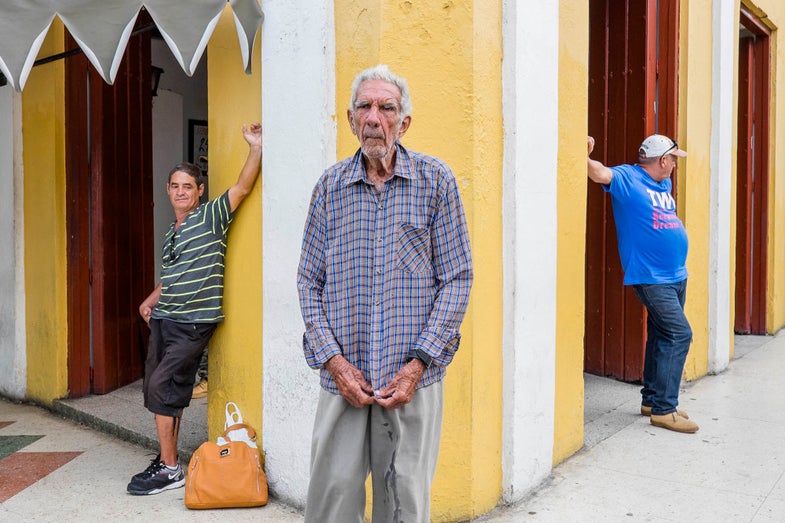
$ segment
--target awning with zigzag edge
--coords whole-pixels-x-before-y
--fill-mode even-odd
[[[46,35],[55,17],[59,17],[94,67],[107,83],[113,83],[139,12],[143,7],[148,11],[174,56],[189,77],[194,73],[215,27],[228,1],[232,10],[246,72],[250,74],[254,39],[263,19],[263,14],[257,0],[3,0],[0,4],[0,69],[10,84],[18,91],[22,91]]]

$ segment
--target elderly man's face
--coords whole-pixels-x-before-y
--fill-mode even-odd
[[[358,138],[363,154],[369,158],[381,159],[387,157],[394,149],[395,140],[404,135],[411,120],[410,116],[401,119],[401,93],[397,86],[382,80],[368,80],[358,86],[356,99],[354,108],[348,110],[347,114],[352,131]]]

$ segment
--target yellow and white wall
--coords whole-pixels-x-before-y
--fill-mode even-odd
[[[459,520],[488,511],[498,503],[501,489],[502,398],[502,242],[501,211],[503,147],[501,64],[502,60],[501,3],[481,6],[472,2],[414,3],[336,1],[333,9],[304,9],[300,3],[266,3],[262,66],[263,123],[265,131],[263,169],[263,236],[264,442],[269,482],[276,493],[294,504],[303,505],[307,484],[311,429],[318,390],[317,375],[303,364],[301,338],[303,329],[294,282],[305,216],[313,185],[326,167],[355,151],[357,144],[346,123],[351,81],[358,70],[383,62],[408,80],[413,96],[413,124],[403,141],[406,146],[438,156],[451,165],[457,177],[469,221],[474,252],[476,276],[471,305],[462,329],[464,337],[459,355],[448,371],[443,439],[434,490],[433,516],[437,520]],[[280,36],[296,32],[296,44]]]
[[[64,135],[63,67],[61,62],[31,71],[29,88],[20,96],[9,85],[0,89],[0,185],[2,194],[0,228],[0,289],[3,303],[0,324],[0,393],[13,398],[25,398],[44,403],[67,395],[66,294],[65,152]],[[40,52],[46,56],[63,51],[63,27],[55,23],[44,40]]]
[[[736,139],[736,80],[739,16],[738,5],[734,2],[716,2],[712,10],[710,32],[712,36],[711,55],[711,97],[707,97],[710,101],[710,142],[709,146],[710,170],[708,193],[709,211],[707,286],[707,370],[713,374],[726,369],[731,357],[733,328],[732,303],[734,281],[732,267],[732,238],[735,225],[734,212]]]
[[[210,160],[225,167],[210,180],[213,193],[231,184],[245,152],[236,135],[238,124],[261,117],[264,136],[261,186],[245,202],[232,229],[227,268],[226,323],[216,332],[210,357],[209,436],[222,430],[224,401],[242,396],[248,421],[261,428],[266,468],[273,494],[297,507],[304,504],[318,376],[306,366],[301,349],[302,323],[294,284],[303,224],[313,184],[325,168],[354,151],[357,144],[345,121],[352,77],[358,70],[383,62],[408,79],[413,99],[413,123],[403,142],[408,147],[441,157],[454,169],[467,213],[477,273],[460,351],[447,373],[443,438],[433,494],[434,521],[463,521],[523,497],[583,445],[583,370],[587,96],[589,23],[585,1],[446,0],[442,2],[336,0],[328,2],[264,1],[265,18],[250,77],[243,74],[230,17],[221,18],[208,48]],[[48,403],[67,394],[63,66],[52,64],[33,69],[22,96],[0,87],[0,351],[0,394]],[[679,210],[691,239],[687,312],[696,334],[685,371],[686,380],[723,370],[732,356],[738,20],[740,1],[685,0],[681,4],[678,141],[690,154],[679,166]],[[771,333],[785,325],[785,195],[782,188],[785,172],[785,76],[782,34],[773,30],[768,327]],[[777,0],[760,0],[754,4],[775,28],[785,23],[785,4]],[[46,39],[41,56],[61,51],[62,26],[57,22]]]
[[[296,289],[296,272],[305,217],[312,189],[321,171],[336,161],[336,128],[343,120],[336,108],[333,10],[329,2],[318,3],[307,9],[299,2],[275,2],[264,6],[266,20],[262,36],[262,101],[263,135],[262,186],[263,279],[262,284],[263,312],[263,423],[262,434],[268,480],[274,492],[286,501],[297,506],[304,506],[309,471],[310,437],[318,393],[318,375],[303,363],[302,342],[303,327]]]
[[[21,140],[13,138],[21,127],[21,96],[10,89],[0,89],[0,366],[0,394],[15,398],[25,397],[27,373],[24,285],[24,265],[21,261],[24,255],[23,177],[21,155]]]

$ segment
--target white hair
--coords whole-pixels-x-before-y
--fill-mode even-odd
[[[371,80],[382,80],[398,87],[401,93],[401,118],[411,115],[412,110],[412,106],[407,83],[405,79],[396,75],[390,71],[386,64],[380,64],[364,70],[357,74],[354,79],[352,85],[352,91],[349,109],[354,112],[358,88],[363,82]]]

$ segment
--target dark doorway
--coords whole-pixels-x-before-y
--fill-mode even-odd
[[[154,286],[153,261],[153,235],[151,83],[150,32],[142,32],[131,37],[114,84],[107,85],[82,54],[66,59],[65,101],[66,140],[66,182],[68,245],[68,363],[70,397],[76,397],[91,393],[103,394],[136,380],[142,376],[147,329],[138,314],[138,306]],[[67,35],[66,50],[77,47],[74,41]],[[149,23],[142,14],[136,26]]]
[[[766,334],[767,248],[769,137],[770,30],[753,14],[742,8],[740,17],[738,113],[736,251],[735,332],[741,334]]]
[[[656,132],[675,137],[677,128],[679,8],[679,0],[591,0],[589,4],[590,16],[589,103],[589,132],[597,142],[592,157],[609,166],[634,162],[641,142],[646,136]],[[585,335],[585,371],[602,376],[610,376],[626,381],[641,381],[646,337],[646,311],[631,290],[623,285],[623,273],[619,258],[610,196],[589,180],[587,199]],[[673,175],[674,193],[678,183]]]

